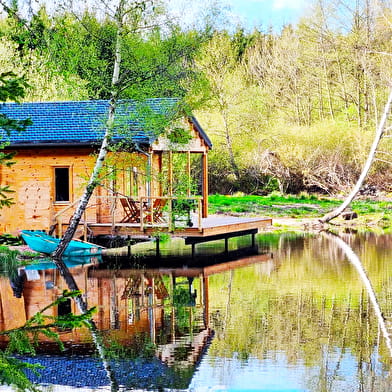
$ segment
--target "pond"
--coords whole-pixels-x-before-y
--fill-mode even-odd
[[[98,307],[94,318],[104,340],[110,365],[109,374],[96,351],[88,330],[60,331],[60,337],[66,346],[63,353],[48,341],[42,341],[35,357],[23,357],[25,361],[42,363],[45,367],[39,375],[29,374],[30,378],[47,391],[173,390],[190,391],[310,391],[391,391],[391,347],[388,332],[392,332],[392,236],[371,233],[334,235],[276,234],[258,234],[254,247],[249,238],[230,239],[228,252],[223,241],[199,244],[194,259],[181,240],[161,245],[161,259],[155,258],[155,245],[149,243],[136,245],[131,258],[120,258],[94,266],[73,269],[76,281],[84,292],[89,305]],[[10,295],[9,279],[3,278],[0,285],[4,329],[29,316],[61,293],[65,286],[55,269],[35,271],[25,282],[21,299]],[[59,313],[74,310],[72,303],[54,310]]]

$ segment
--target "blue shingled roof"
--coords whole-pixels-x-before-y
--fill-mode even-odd
[[[8,103],[0,104],[0,112],[12,119],[19,120],[30,118],[33,123],[23,132],[14,132],[8,137],[4,130],[0,129],[0,139],[9,141],[11,146],[51,144],[92,144],[101,142],[104,131],[110,101],[104,100],[88,101],[43,102],[23,103]],[[163,115],[173,111],[178,100],[174,98],[156,98],[147,100],[142,104],[127,100],[119,101],[117,106],[115,120],[115,132],[118,138],[131,131],[132,139],[135,143],[148,144],[152,142],[156,136],[146,125],[147,117]]]

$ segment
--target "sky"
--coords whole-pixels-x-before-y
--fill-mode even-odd
[[[283,25],[296,21],[304,12],[309,1],[305,0],[226,0],[232,10],[233,14],[238,16],[245,24],[249,28],[263,26],[281,27]]]
[[[229,17],[229,24],[234,27],[239,24],[251,31],[255,26],[263,31],[271,27],[278,30],[284,25],[291,23],[295,23],[299,17],[303,15],[309,7],[311,0],[195,0],[191,1],[187,0],[167,0],[170,8],[186,23],[190,23],[190,19],[201,12],[205,11],[214,4],[218,4],[222,6],[226,6],[226,12]]]
[[[229,30],[234,30],[239,24],[251,32],[256,27],[261,31],[266,30],[272,27],[276,30],[280,30],[281,27],[290,23],[296,23],[299,17],[303,15],[309,7],[313,0],[164,0],[173,14],[179,18],[185,25],[197,24],[203,14],[207,14],[209,9],[217,5],[225,10],[225,15],[218,15],[215,20],[220,28],[222,25]],[[46,3],[49,10],[51,4],[55,8],[56,0],[32,0],[33,8],[38,7],[40,3]],[[89,3],[93,5],[101,2],[104,0],[85,0],[84,3]],[[20,6],[28,4],[28,0],[19,0]]]

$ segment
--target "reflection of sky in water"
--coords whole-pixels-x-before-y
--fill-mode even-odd
[[[306,366],[300,362],[296,364],[288,364],[287,360],[283,353],[272,353],[275,359],[267,358],[263,360],[252,357],[246,361],[235,358],[219,358],[206,355],[201,362],[191,382],[189,390],[193,392],[232,392],[239,391],[244,392],[249,391],[272,392],[309,392],[325,390],[330,391],[349,392],[358,390],[357,361],[349,352],[343,354],[337,350],[329,354],[326,360],[328,368],[326,376],[321,368],[314,366]],[[327,388],[323,389],[322,384],[328,384]]]

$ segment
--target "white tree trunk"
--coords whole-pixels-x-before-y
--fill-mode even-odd
[[[112,89],[108,115],[105,132],[97,159],[94,168],[82,197],[67,229],[58,246],[52,255],[53,260],[65,282],[70,290],[79,290],[73,276],[62,259],[63,254],[74,235],[83,214],[94,190],[99,184],[99,174],[102,168],[108,149],[112,134],[116,106],[118,85],[119,80],[121,57],[121,41],[123,24],[122,20],[123,16],[123,12],[124,0],[120,0],[116,13],[117,31],[113,72],[112,79]],[[111,389],[113,392],[118,390],[118,386],[109,363],[106,358],[104,346],[101,337],[93,320],[89,320],[89,324],[93,339],[102,360],[105,369],[111,384]],[[83,299],[82,295],[78,295],[75,300],[80,312],[85,313],[88,309],[87,304]]]
[[[391,109],[392,99],[392,89],[385,106],[383,115],[379,124],[377,128],[376,134],[374,138],[373,143],[369,152],[368,157],[358,180],[351,192],[340,206],[331,212],[327,214],[323,217],[318,220],[321,222],[326,223],[335,218],[339,216],[349,205],[356,196],[365,180],[373,162],[380,141],[385,131],[385,128],[389,114]]]
[[[384,317],[381,310],[374,290],[371,282],[359,258],[355,253],[351,247],[342,239],[338,236],[334,235],[330,233],[324,233],[324,235],[330,240],[336,243],[340,249],[344,252],[350,262],[356,269],[366,289],[369,298],[374,310],[376,316],[387,346],[389,350],[390,357],[392,357],[392,346],[391,337],[388,331],[385,321]]]
[[[117,30],[114,64],[112,78],[112,89],[108,115],[105,132],[97,159],[94,168],[79,204],[73,215],[69,225],[58,246],[52,255],[54,261],[57,265],[70,241],[71,241],[74,235],[83,214],[86,208],[94,190],[99,184],[99,174],[101,170],[108,151],[108,147],[111,139],[116,107],[117,95],[117,87],[119,80],[121,57],[121,41],[123,24],[122,26],[122,13],[124,0],[120,0],[116,14]]]

